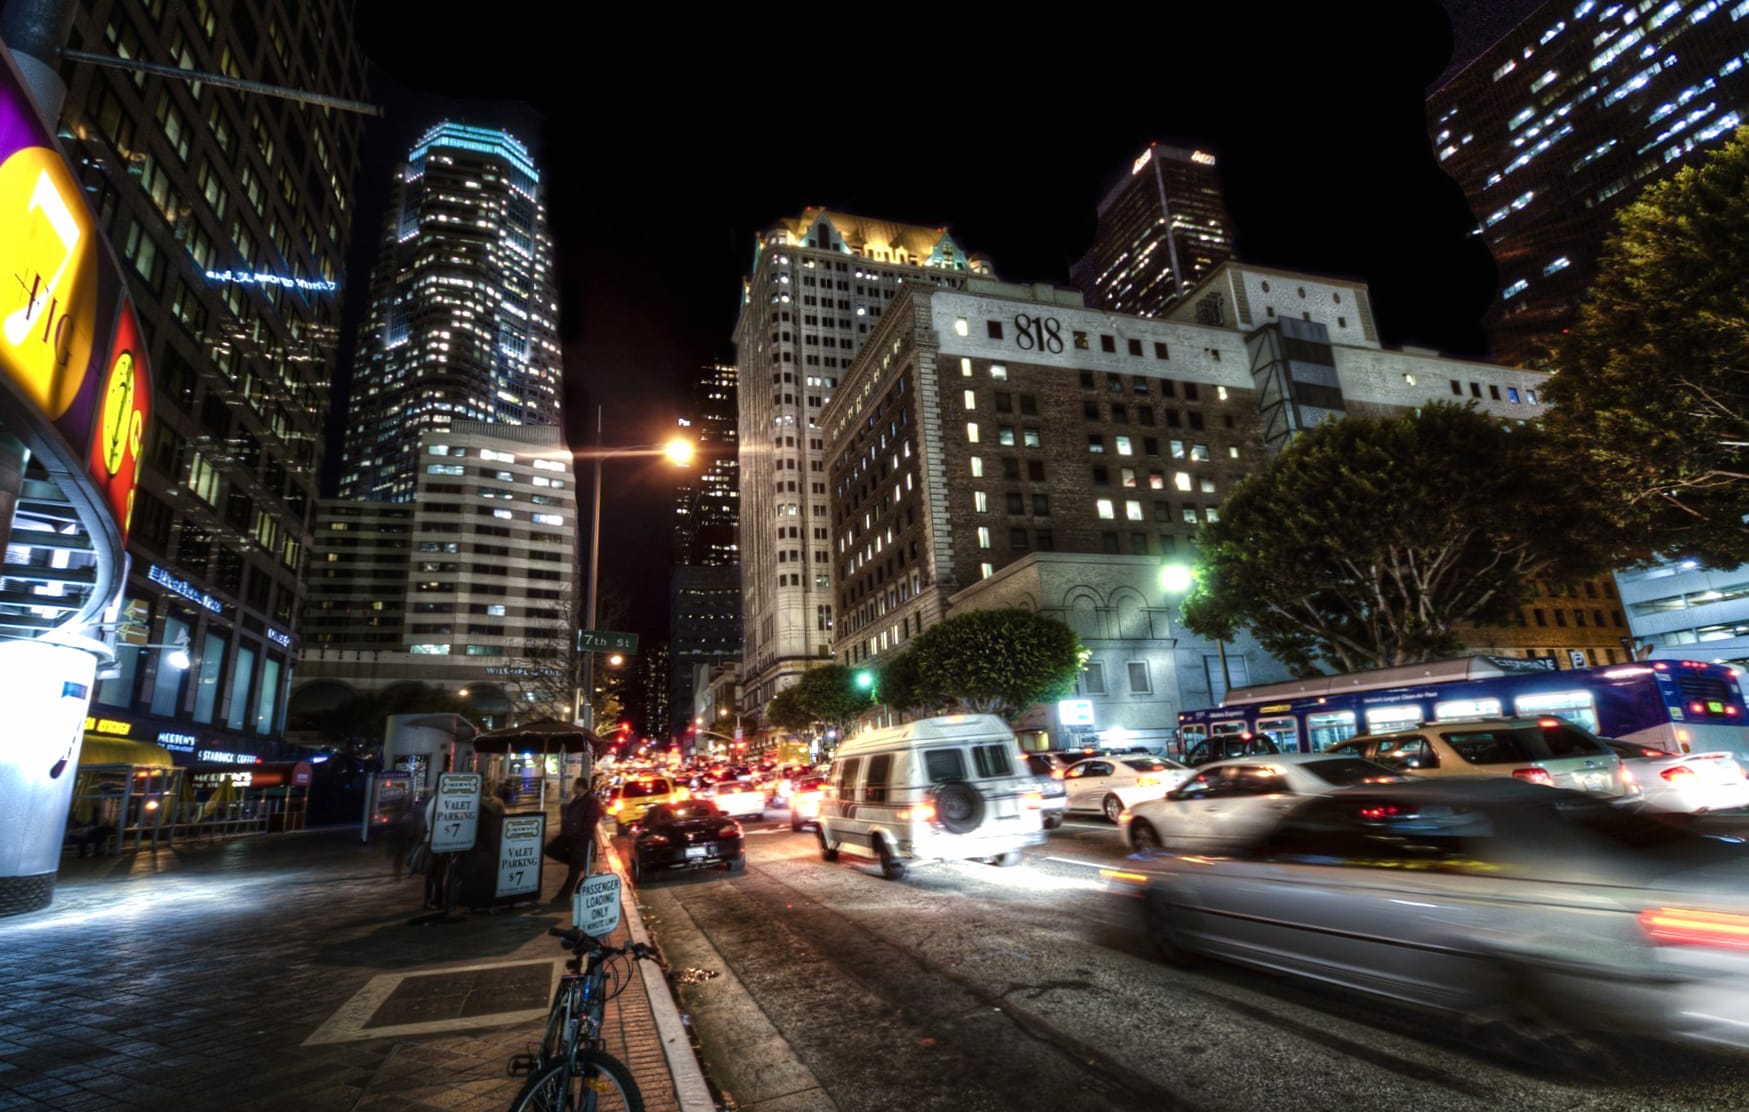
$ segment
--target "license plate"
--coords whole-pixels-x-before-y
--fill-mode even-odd
[[[1593,792],[1603,792],[1608,791],[1611,785],[1611,779],[1608,774],[1594,774],[1582,777],[1582,782],[1586,791]]]
[[[710,854],[711,846],[688,846],[686,849],[686,859],[707,858]]]

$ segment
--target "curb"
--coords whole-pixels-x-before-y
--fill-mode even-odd
[[[647,962],[637,962],[682,1112],[717,1112],[718,1107],[705,1079],[672,991],[662,970]],[[640,914],[629,875],[604,827],[597,826],[598,855],[621,880],[622,913],[632,941],[648,945],[650,937]]]

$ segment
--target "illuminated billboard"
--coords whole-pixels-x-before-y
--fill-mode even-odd
[[[28,443],[39,445],[50,427],[57,430],[94,483],[125,541],[151,394],[146,352],[121,270],[87,204],[85,195],[34,107],[8,57],[0,67],[0,273],[7,277],[0,285],[0,386],[44,421],[18,433]]]

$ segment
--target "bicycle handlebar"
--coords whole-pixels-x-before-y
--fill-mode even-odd
[[[654,960],[659,965],[663,965],[663,959],[657,946],[633,942],[624,947],[611,947],[601,940],[589,935],[577,928],[550,927],[547,934],[560,938],[564,947],[580,955],[586,952],[598,953],[604,956],[617,956],[628,955],[634,958]]]

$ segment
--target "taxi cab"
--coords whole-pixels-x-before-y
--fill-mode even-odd
[[[650,809],[659,805],[687,801],[690,797],[690,790],[665,776],[644,774],[630,777],[612,788],[606,799],[606,813],[616,821],[618,832],[623,833],[631,826],[641,820]]]

